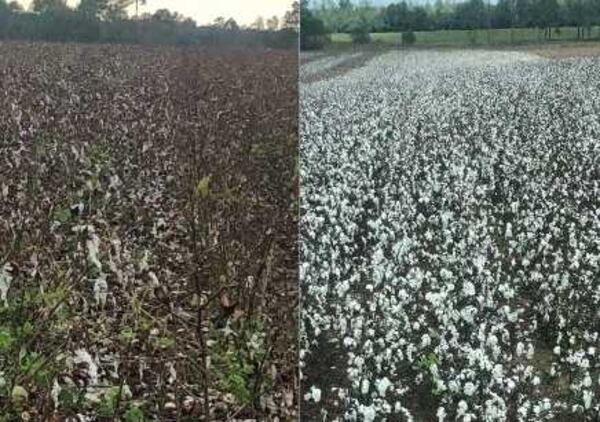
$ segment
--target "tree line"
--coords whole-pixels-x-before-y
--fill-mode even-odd
[[[361,28],[367,32],[401,32],[458,29],[467,30],[491,28],[495,29],[510,28],[538,28],[544,32],[546,38],[552,38],[552,29],[567,26],[578,27],[577,38],[591,37],[591,27],[600,23],[600,0],[498,0],[493,3],[489,0],[471,0],[461,1],[439,0],[418,4],[405,1],[396,2],[383,7],[374,7],[367,0],[356,4],[349,0],[302,0],[303,18],[302,30],[307,25],[309,33],[317,34],[332,33],[352,33]]]
[[[144,4],[146,0],[83,0],[75,7],[70,7],[65,0],[33,0],[30,10],[24,10],[17,1],[0,0],[0,39],[5,40],[55,41],[123,43],[178,44],[192,44],[196,43],[213,44],[264,45],[270,47],[293,47],[297,41],[297,28],[299,20],[299,5],[295,4],[280,21],[278,18],[270,18],[267,24],[253,25],[243,28],[233,19],[218,18],[210,25],[200,26],[192,19],[167,9],[160,9],[153,13],[138,14],[140,3]],[[135,15],[130,17],[126,11],[135,4]],[[273,23],[277,19],[277,26]]]

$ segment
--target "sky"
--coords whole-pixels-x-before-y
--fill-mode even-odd
[[[140,13],[152,13],[158,9],[165,8],[179,13],[187,17],[191,17],[199,24],[203,24],[212,23],[216,17],[222,16],[226,18],[233,17],[240,25],[248,25],[255,21],[258,16],[266,18],[276,15],[279,17],[283,17],[286,11],[291,9],[292,0],[148,0],[145,6],[140,5]],[[28,8],[32,0],[20,0],[19,2],[26,8]],[[78,4],[80,0],[66,0],[70,6],[74,6]],[[134,13],[135,7],[130,8],[130,14]]]

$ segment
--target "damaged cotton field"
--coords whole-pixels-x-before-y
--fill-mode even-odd
[[[286,420],[295,416],[296,205],[297,59],[295,52],[256,50],[211,51],[198,48],[7,43],[0,47],[0,420],[124,420],[210,420],[226,420],[232,417]]]
[[[341,76],[301,86],[301,323],[302,414],[325,420],[392,421],[486,421],[597,420],[600,414],[600,108],[598,59],[546,60],[523,52],[477,51],[394,51],[375,58],[363,67]]]

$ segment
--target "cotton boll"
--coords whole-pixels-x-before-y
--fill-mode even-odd
[[[311,397],[314,401],[316,403],[320,402],[321,398],[321,390],[318,388],[314,386],[311,386],[310,393]]]
[[[428,334],[424,334],[421,338],[421,348],[424,348],[430,345],[431,343],[431,339],[429,335]]]
[[[365,422],[372,422],[374,421],[376,416],[376,412],[373,406],[365,406],[361,405],[360,408],[360,413],[362,414],[363,420]]]
[[[445,419],[447,415],[447,414],[444,408],[443,407],[439,407],[436,413],[437,419],[438,417],[438,422],[443,422]]]
[[[387,389],[392,385],[391,383],[387,377],[385,377],[380,380],[376,381],[376,388],[380,397],[385,397]]]
[[[467,382],[464,387],[464,394],[468,396],[471,396],[476,390],[476,388],[474,384],[470,382]]]
[[[591,391],[587,390],[586,389],[583,393],[583,398],[584,408],[586,409],[590,409],[593,397],[593,393]]]
[[[361,394],[365,395],[368,394],[369,390],[370,384],[368,379],[363,379],[361,383]]]
[[[463,283],[463,294],[466,296],[474,296],[476,292],[475,287],[473,283],[467,281]]]

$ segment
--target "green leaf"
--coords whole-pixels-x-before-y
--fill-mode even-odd
[[[67,387],[62,388],[58,394],[58,401],[62,409],[73,411],[77,410],[85,400],[85,392],[75,387]]]
[[[145,421],[145,417],[143,412],[140,408],[133,404],[131,404],[128,409],[124,415],[124,421],[127,422],[143,422]]]
[[[128,342],[134,340],[136,336],[134,331],[133,331],[131,327],[126,327],[120,332],[120,336],[123,341]]]
[[[71,213],[69,209],[65,208],[59,208],[54,210],[53,216],[55,220],[63,224],[67,222],[68,222],[71,217]]]
[[[18,385],[15,385],[12,390],[11,395],[11,399],[13,403],[17,404],[21,404],[28,400],[28,394],[27,390],[23,387]]]
[[[161,336],[156,339],[158,346],[162,348],[168,348],[172,347],[175,343],[175,341],[172,337]]]
[[[204,176],[198,183],[196,187],[196,193],[202,198],[206,198],[210,193],[210,181],[211,177],[209,176]]]
[[[14,338],[11,334],[11,332],[4,328],[0,328],[0,350],[9,348],[12,344],[14,342]]]

